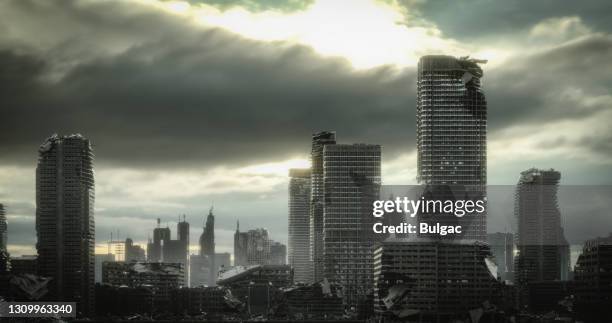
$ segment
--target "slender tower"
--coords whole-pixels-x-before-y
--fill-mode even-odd
[[[323,150],[325,146],[336,143],[336,136],[335,132],[323,131],[312,135],[311,165],[312,163],[311,176],[310,215],[310,228],[309,232],[310,238],[310,259],[313,264],[313,272],[312,277],[315,282],[321,281],[324,277],[323,240],[323,228],[324,196],[325,198],[323,175]]]
[[[215,255],[215,241],[214,232],[215,218],[213,214],[213,207],[211,207],[208,214],[204,228],[203,232],[200,238],[200,255],[207,257],[209,265],[209,275],[208,282],[209,286],[214,286],[216,282],[215,279],[216,272]]]
[[[289,175],[290,179],[289,184],[289,204],[288,237],[289,263],[294,270],[294,280],[297,282],[304,282],[309,283],[313,281],[313,268],[309,253],[310,227],[310,197],[311,173],[310,169],[289,169]]]
[[[236,230],[234,236],[234,266],[240,266],[247,265],[247,256],[248,232],[240,232],[239,226],[239,222],[237,219],[236,226]]]
[[[4,206],[0,202],[0,251],[6,251],[7,249],[7,225]]]
[[[36,178],[36,199],[37,203],[36,216],[37,243],[39,275],[53,278],[49,286],[49,299],[56,301],[77,301],[77,311],[80,316],[87,316],[94,313],[94,248],[95,244],[94,203],[94,179],[93,162],[94,156],[90,142],[80,134],[66,136],[53,135],[40,146]]]

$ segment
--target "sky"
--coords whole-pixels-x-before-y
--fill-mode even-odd
[[[383,145],[383,184],[415,184],[416,169],[415,134],[416,83],[415,67],[420,55],[444,54],[488,59],[482,81],[488,104],[488,184],[515,185],[521,171],[533,167],[558,169],[562,174],[561,184],[595,187],[601,202],[609,196],[612,179],[612,41],[611,2],[505,1],[474,0],[460,1],[392,0],[233,1],[89,0],[57,1],[11,0],[0,2],[0,202],[6,206],[9,229],[9,252],[14,255],[35,253],[35,172],[38,146],[52,134],[82,133],[94,144],[96,192],[95,213],[97,250],[101,253],[110,234],[145,244],[158,218],[176,234],[176,221],[183,213],[191,224],[191,239],[194,249],[210,205],[215,205],[217,250],[232,252],[232,236],[238,219],[241,229],[267,227],[273,240],[287,242],[287,169],[308,166],[311,133],[322,130],[336,130],[339,143],[363,142]],[[592,212],[563,210],[566,222],[584,225],[586,216],[601,219],[610,215],[604,207]],[[612,226],[609,222],[593,232],[566,230],[572,243],[578,243],[595,234],[606,234]],[[503,230],[510,216],[502,214],[488,226],[491,231]]]

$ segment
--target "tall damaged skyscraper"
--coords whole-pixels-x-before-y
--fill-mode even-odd
[[[312,282],[313,267],[309,257],[310,227],[310,201],[311,169],[289,169],[289,175],[290,179],[289,184],[289,202],[288,237],[288,253],[289,263],[294,270],[294,280],[297,282]]]
[[[49,286],[49,300],[77,302],[77,312],[81,315],[93,314],[94,305],[94,248],[95,244],[94,203],[94,179],[93,162],[94,156],[90,141],[79,134],[64,136],[52,135],[40,146],[36,177],[36,222],[39,275],[53,278]]]
[[[323,165],[323,150],[325,146],[336,143],[336,136],[335,132],[324,131],[312,134],[311,165],[311,184],[310,207],[310,259],[313,264],[313,272],[312,277],[315,282],[321,281],[324,277],[323,240],[323,216],[324,196]]]
[[[440,55],[423,56],[418,62],[417,101],[417,150],[418,182],[444,199],[462,198],[481,199],[486,195],[486,187],[487,169],[486,164],[487,106],[484,94],[481,89],[480,79],[483,75],[483,71],[478,64],[487,62],[466,57],[458,58]],[[453,216],[446,219],[439,216],[432,221],[438,222],[450,221],[453,225],[461,225],[463,232],[461,238],[486,241],[486,214],[480,214],[458,218]],[[431,221],[426,219],[420,221]]]
[[[561,175],[557,170],[542,170],[533,168],[522,172],[516,189],[515,202],[515,214],[517,221],[516,243],[518,250],[515,268],[515,278],[517,283],[522,286],[530,282],[541,281],[567,280],[569,275],[569,246],[564,235],[557,197],[558,185]]]
[[[453,214],[424,214],[420,212],[416,219],[421,223],[448,225],[458,225],[462,227],[462,234],[445,236],[424,234],[406,239],[391,237],[377,246],[374,255],[374,294],[375,312],[391,316],[413,313],[411,319],[429,321],[449,321],[480,306],[486,301],[497,305],[496,293],[500,287],[486,240],[486,221],[485,214],[458,217]],[[444,201],[485,199],[486,193],[486,145],[487,111],[485,97],[480,88],[480,82],[483,72],[478,64],[486,61],[440,55],[423,56],[418,63],[417,100],[417,178],[426,199]]]

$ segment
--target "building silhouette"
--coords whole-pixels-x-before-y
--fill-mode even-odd
[[[213,214],[213,208],[211,207],[209,211],[203,231],[202,235],[200,237],[200,256],[207,258],[207,262],[209,267],[208,274],[208,286],[214,286],[216,278],[215,249],[215,238],[214,234],[215,218]]]
[[[0,250],[0,286],[1,288],[2,286],[4,290],[4,285],[3,278],[7,276],[8,274],[12,272],[11,259],[10,255],[9,254],[6,250]]]
[[[125,261],[126,259],[126,244],[125,240],[113,240],[112,237],[112,233],[111,235],[111,239],[107,241],[107,253],[109,254],[113,254],[115,259],[115,261]]]
[[[582,319],[586,321],[601,322],[609,318],[609,310],[612,305],[612,233],[608,237],[592,239],[585,242],[582,251],[576,263],[574,272],[576,305],[576,309]]]
[[[177,224],[177,239],[173,240],[171,236],[171,231],[169,227],[164,228],[160,227],[160,218],[157,219],[157,226],[153,231],[153,240],[148,242],[147,249],[147,263],[155,263],[160,262],[167,263],[180,264],[182,267],[184,280],[183,285],[187,286],[189,282],[188,269],[189,228],[189,224],[185,219],[185,215],[181,218],[179,215],[179,221]]]
[[[214,266],[211,265],[211,256],[191,255],[190,258],[190,287],[207,286],[211,287],[216,285],[216,280],[219,272],[228,268],[231,267],[231,253],[216,253],[214,256]]]
[[[186,215],[183,215],[183,217],[181,221],[179,215],[179,221],[177,224],[177,240],[181,242],[181,243],[184,248],[186,256],[188,254],[190,239],[190,233],[189,235],[190,230],[190,226],[188,222],[186,222]]]
[[[36,275],[38,272],[38,259],[37,255],[23,255],[19,257],[11,258],[11,273],[15,275],[20,275],[27,274]]]
[[[323,160],[323,148],[327,145],[336,143],[336,136],[335,132],[324,131],[312,134],[311,161],[311,176],[310,217],[310,231],[309,229],[310,239],[309,247],[310,249],[310,259],[312,263],[312,279],[316,282],[321,281],[324,277],[323,239],[323,207],[324,203]]]
[[[4,206],[1,202],[0,204],[0,250],[3,251],[7,251],[7,224],[5,211]]]
[[[284,291],[284,298],[286,303],[289,319],[297,321],[307,318],[311,320],[331,320],[340,321],[345,312],[344,308],[341,286],[330,283],[325,279],[317,283],[295,285],[289,288]]]
[[[514,265],[514,235],[511,233],[502,233],[498,232],[487,235],[487,241],[490,247],[491,252],[495,260],[498,267],[498,277],[504,281],[513,281]]]
[[[169,310],[170,303],[171,291],[184,286],[185,279],[184,274],[184,265],[179,263],[167,263],[157,262],[153,263],[143,262],[104,262],[102,266],[102,282],[108,285],[117,287],[138,288],[145,287],[152,291],[151,296],[151,301],[155,309],[161,312]]]
[[[270,241],[267,230],[262,228],[250,230],[247,233],[247,250],[246,259],[247,265],[266,265],[270,263]]]
[[[108,254],[95,254],[95,283],[101,283],[102,281],[102,267],[104,262],[115,262],[116,260],[115,255],[111,253],[106,253]]]
[[[215,279],[216,280],[218,273],[222,270],[224,270],[230,267],[231,267],[231,254],[228,252],[224,252],[222,253],[215,253],[215,263],[216,267],[215,276],[214,275]]]
[[[128,262],[139,261],[141,262],[146,261],[145,251],[142,247],[138,245],[134,245],[133,241],[130,237],[125,240],[125,261]]]
[[[238,221],[234,239],[234,266],[261,265],[265,265],[270,264],[270,249],[271,241],[268,235],[268,231],[263,228],[252,229],[245,232],[240,232]]]
[[[171,233],[169,227],[163,228],[160,227],[160,220],[158,217],[157,222],[157,227],[153,231],[153,240],[148,242],[147,249],[147,258],[148,262],[161,262],[163,257],[162,251],[162,246],[169,241],[171,237]]]
[[[205,313],[208,319],[215,317],[223,313],[226,309],[226,301],[225,303],[226,290],[214,287],[196,287],[194,288],[185,288],[175,289],[171,291],[172,307],[172,312],[177,315],[189,314],[192,315],[201,315]]]
[[[309,283],[313,282],[313,267],[310,258],[310,197],[311,173],[310,169],[289,169],[289,175],[290,179],[289,184],[289,208],[288,231],[288,254],[289,264],[294,270],[294,278],[296,282],[305,282]]]
[[[184,274],[184,286],[187,286],[189,281],[188,272],[188,259],[189,237],[189,224],[183,215],[183,219],[177,223],[177,240],[167,240],[163,246],[163,262],[168,263],[177,263],[181,264]]]
[[[487,108],[485,97],[481,89],[480,79],[484,73],[478,64],[487,62],[466,57],[458,58],[440,55],[422,56],[418,64],[417,97],[417,151],[418,183],[429,186],[429,190],[435,192],[432,198],[443,200],[461,198],[479,199],[484,197],[487,171],[486,162]],[[422,216],[419,221],[452,222],[448,224],[462,226],[462,238],[486,241],[486,214],[471,215],[458,218],[452,215],[444,216],[438,214],[433,217]]]
[[[247,232],[240,232],[239,221],[237,221],[235,234],[234,235],[234,266],[239,266],[247,264],[247,250],[248,236]]]
[[[323,172],[324,194],[323,240],[324,272],[326,278],[342,286],[346,303],[354,305],[365,299],[366,295],[371,292],[372,282],[372,246],[377,237],[373,232],[372,227],[375,218],[371,214],[372,203],[379,198],[381,179],[381,146],[377,145],[357,144],[326,144],[323,149]]]
[[[94,307],[94,242],[95,236],[94,213],[94,194],[93,151],[89,140],[79,134],[60,136],[54,134],[40,146],[36,177],[36,221],[38,261],[39,272],[41,276],[53,278],[49,284],[49,299],[56,301],[76,301],[78,314],[85,316],[92,314]]]
[[[558,207],[557,192],[561,174],[553,169],[543,170],[533,168],[522,172],[516,188],[515,199],[515,214],[517,221],[516,243],[518,252],[516,259],[515,272],[515,279],[519,286],[525,286],[531,282],[560,280],[569,276],[569,246],[563,234],[560,211]]]
[[[202,235],[200,237],[200,255],[215,255],[215,237],[214,233],[215,219],[212,207],[211,207],[205,223]]]
[[[279,242],[274,241],[270,241],[270,259],[269,264],[276,265],[286,265],[287,263],[287,246]]]

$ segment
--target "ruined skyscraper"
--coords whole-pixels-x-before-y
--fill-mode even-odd
[[[552,169],[548,170],[542,170],[533,168],[522,172],[516,189],[515,202],[515,213],[518,223],[516,238],[518,253],[516,258],[515,275],[516,282],[522,286],[535,281],[550,281],[567,279],[569,268],[569,247],[563,233],[561,215],[558,206],[557,193],[559,180],[561,176],[559,172]]]
[[[365,144],[329,144],[324,146],[323,153],[324,212],[323,221],[323,236],[324,274],[325,278],[342,285],[346,304],[355,305],[364,300],[372,287],[372,248],[373,244],[379,236],[373,233],[372,226],[375,219],[372,215],[372,203],[379,199],[381,180],[381,146]]]
[[[336,143],[336,136],[335,132],[324,131],[312,134],[311,163],[311,180],[310,213],[310,231],[309,229],[310,241],[309,245],[310,251],[310,259],[313,264],[313,272],[312,277],[315,282],[321,281],[324,277],[323,240],[323,217],[324,193],[323,170],[323,148],[327,145]]]
[[[418,171],[417,180],[440,199],[467,198],[482,199],[485,195],[487,170],[486,163],[487,106],[484,94],[481,89],[480,79],[484,73],[478,64],[487,62],[466,57],[458,58],[440,55],[430,55],[420,58],[418,65],[417,98],[417,163]],[[445,219],[439,214],[434,221],[438,222],[448,220],[450,224],[461,225],[463,232],[461,238],[486,241],[486,214],[475,214],[461,218],[451,217]]]
[[[289,208],[288,231],[288,249],[289,263],[294,270],[294,278],[296,282],[305,282],[309,283],[313,281],[313,267],[310,258],[309,248],[310,242],[310,189],[311,181],[310,176],[311,172],[310,169],[289,169],[289,175],[290,179],[289,184]]]
[[[374,293],[376,311],[383,316],[398,316],[404,319],[411,315],[411,319],[431,321],[447,320],[487,302],[497,302],[493,299],[494,293],[498,288],[496,268],[490,258],[490,252],[486,243],[486,212],[458,217],[453,214],[441,214],[420,212],[416,219],[421,223],[460,226],[463,233],[444,236],[424,234],[403,239],[389,238],[377,247],[374,257]],[[417,124],[417,179],[425,199],[434,201],[485,200],[486,192],[486,145],[487,111],[485,98],[480,87],[480,78],[484,75],[478,64],[485,61],[439,55],[423,56],[419,61],[418,68],[416,120]]]
[[[36,225],[39,275],[53,278],[49,286],[49,299],[56,301],[77,301],[77,310],[80,315],[92,314],[94,307],[94,248],[95,244],[93,151],[89,140],[78,134],[66,136],[52,135],[39,147],[39,156],[36,174]]]

